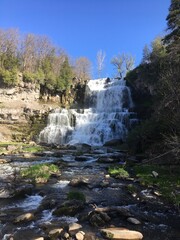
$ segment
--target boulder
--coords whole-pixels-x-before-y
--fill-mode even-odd
[[[14,189],[12,185],[13,184],[7,183],[0,183],[0,199],[3,198],[10,198],[14,196]]]
[[[77,223],[73,223],[69,224],[69,233],[71,231],[78,230],[83,227],[81,226],[83,225],[81,225]]]
[[[120,159],[116,159],[109,157],[100,157],[98,160],[99,163],[112,163],[120,161],[118,160]]]
[[[79,200],[71,200],[64,202],[62,205],[55,210],[54,209],[53,215],[61,216],[65,215],[66,216],[74,216],[80,211],[84,208],[84,202]]]
[[[26,213],[24,214],[23,214],[15,218],[14,222],[18,223],[21,222],[26,221],[24,222],[29,221],[30,221],[34,219],[34,214],[32,213]]]
[[[83,153],[87,152],[91,152],[92,147],[90,147],[92,146],[87,144],[83,143],[85,144],[75,144],[76,150],[79,151],[83,152]]]
[[[72,179],[69,184],[70,186],[77,187],[87,186],[88,184],[88,179],[83,178],[79,178],[77,179]]]
[[[63,228],[57,228],[50,230],[49,235],[51,237],[58,237],[58,236],[63,230]]]
[[[108,239],[115,239],[119,240],[117,239],[124,240],[140,240],[144,237],[143,236],[140,232],[136,231],[134,231],[122,228],[104,228],[106,229],[101,229],[101,231],[102,235]]]
[[[111,219],[108,215],[107,213],[103,212],[91,212],[89,215],[89,221],[91,224],[92,225],[98,227],[106,226],[104,225],[109,222]]]

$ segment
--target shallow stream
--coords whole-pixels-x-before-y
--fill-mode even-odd
[[[7,240],[12,236],[14,240],[22,240],[35,239],[40,236],[48,239],[47,229],[55,227],[63,227],[71,223],[79,222],[82,226],[82,229],[85,233],[85,239],[102,239],[99,232],[99,228],[112,226],[117,227],[124,227],[133,230],[140,231],[143,235],[145,240],[176,240],[180,239],[180,234],[179,230],[180,222],[177,210],[171,206],[165,205],[162,199],[154,194],[151,189],[140,186],[137,180],[133,178],[124,180],[122,179],[115,179],[108,176],[107,169],[111,163],[101,163],[97,161],[101,157],[106,157],[119,156],[119,162],[123,154],[111,149],[111,153],[107,154],[107,149],[91,152],[81,153],[77,158],[77,152],[68,150],[68,151],[50,152],[46,156],[23,159],[18,156],[9,156],[11,162],[5,165],[1,164],[2,167],[10,166],[18,172],[18,169],[34,164],[46,162],[52,162],[60,167],[63,162],[60,176],[52,177],[48,183],[44,184],[39,184],[33,187],[31,193],[24,196],[0,199],[0,226],[1,232],[0,239]],[[71,191],[82,192],[86,198],[85,207],[72,216],[65,215],[59,216],[54,215],[53,213],[57,206],[67,200],[67,194]],[[87,216],[97,207],[101,208],[108,207],[122,207],[128,211],[132,217],[140,221],[140,225],[129,222],[127,216],[112,211],[106,212],[109,216],[110,220],[101,224],[105,226],[92,223]],[[35,217],[31,220],[27,221],[15,222],[15,219],[24,213],[33,213]],[[136,185],[137,192],[132,194],[128,190],[128,184]],[[2,176],[3,182],[7,179]],[[11,184],[10,179],[8,184]]]

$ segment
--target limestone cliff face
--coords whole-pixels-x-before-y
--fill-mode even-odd
[[[84,103],[84,99],[85,85],[77,84],[67,91],[60,92],[55,94],[46,92],[42,93],[39,85],[38,88],[35,84],[23,82],[16,87],[12,88],[0,88],[0,141],[21,140],[25,138],[37,138],[38,133],[44,125],[46,121],[46,117],[52,108],[61,107],[68,108],[72,106],[75,107],[82,107]]]

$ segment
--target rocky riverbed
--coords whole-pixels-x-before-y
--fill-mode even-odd
[[[180,239],[179,225],[180,223],[177,209],[172,206],[166,205],[161,197],[153,188],[145,188],[140,185],[138,179],[134,178],[130,166],[128,169],[130,176],[122,179],[118,179],[111,177],[108,173],[107,169],[115,163],[120,165],[125,164],[126,153],[109,148],[93,148],[89,146],[77,146],[75,147],[63,148],[39,153],[35,155],[31,154],[25,154],[7,155],[1,156],[0,161],[0,239],[7,240],[22,240],[75,239],[79,240],[120,239],[171,240]],[[29,179],[23,179],[20,175],[21,170],[40,163],[53,163],[59,167],[60,173],[56,174],[52,174],[48,182],[35,184]]]

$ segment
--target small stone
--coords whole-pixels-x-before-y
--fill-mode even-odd
[[[106,177],[104,178],[110,178],[110,175],[108,174],[104,176]]]
[[[82,231],[78,231],[80,232],[76,233],[76,235],[75,235],[77,240],[83,240],[85,235],[86,234]]]
[[[127,221],[136,225],[141,224],[141,222],[135,218],[131,217],[130,216],[127,220]]]
[[[153,191],[153,193],[157,196],[162,196],[162,194],[161,193],[157,191]]]
[[[68,235],[70,234],[66,232],[64,235],[64,238],[68,239],[70,235]]]
[[[69,231],[72,231],[77,230],[83,227],[79,224],[77,223],[71,223],[69,226]]]
[[[152,173],[153,177],[157,178],[159,175],[156,171],[152,171]]]
[[[4,159],[0,159],[0,164],[3,164],[8,162],[8,160]]]

